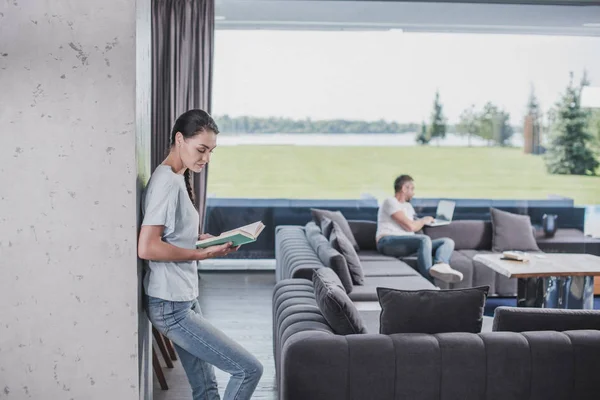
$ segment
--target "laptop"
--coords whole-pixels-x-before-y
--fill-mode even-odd
[[[453,215],[455,207],[455,202],[447,200],[440,200],[436,211],[436,215],[433,223],[425,225],[432,227],[447,225],[452,222]]]

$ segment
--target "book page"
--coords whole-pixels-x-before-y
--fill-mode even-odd
[[[247,225],[238,229],[241,231],[246,232],[252,235],[253,236],[257,235],[261,231],[264,226],[261,221],[257,221],[257,222]]]
[[[257,222],[252,223],[232,230],[224,232],[219,235],[219,237],[221,237],[229,235],[233,233],[237,233],[241,232],[254,237],[258,235],[262,230],[264,226],[261,221],[257,221]]]

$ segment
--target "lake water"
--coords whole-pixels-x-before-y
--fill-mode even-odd
[[[281,133],[267,134],[235,134],[225,133],[219,136],[219,146],[254,145],[284,145],[307,146],[415,146],[417,133],[387,134],[294,134]],[[431,145],[450,146],[469,146],[469,139],[464,136],[453,134],[447,134],[445,138],[439,141],[433,141]],[[479,147],[488,145],[487,141],[476,137],[472,137],[470,143],[471,146]],[[523,140],[521,135],[514,135],[510,143],[513,146],[523,146]]]

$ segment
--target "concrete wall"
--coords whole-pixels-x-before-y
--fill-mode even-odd
[[[136,255],[136,183],[135,80],[136,67],[135,28],[136,10],[134,0],[73,1],[61,0],[3,0],[0,4],[0,399],[138,399],[138,275]]]
[[[138,218],[137,226],[141,226],[141,213],[140,209],[142,193],[150,177],[151,169],[150,159],[151,147],[151,84],[152,80],[151,57],[151,0],[136,0],[137,15],[136,24],[136,150],[137,172],[137,186],[136,191],[138,199],[136,213]],[[138,318],[139,345],[138,350],[140,377],[140,400],[151,400],[153,396],[152,344],[151,325],[140,301],[138,305]],[[141,299],[143,295],[142,281],[144,264],[138,258],[138,298]]]

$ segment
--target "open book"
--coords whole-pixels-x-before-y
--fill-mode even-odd
[[[202,240],[196,241],[196,248],[205,248],[211,246],[223,244],[228,242],[232,242],[234,247],[244,244],[254,242],[258,237],[264,228],[266,226],[260,221],[258,221],[253,223],[236,229],[221,233],[220,235]]]

